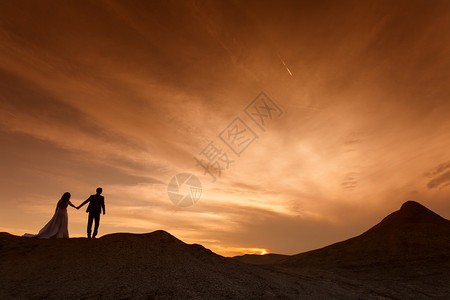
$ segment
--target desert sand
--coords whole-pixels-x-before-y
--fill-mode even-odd
[[[0,299],[35,298],[86,298],[187,299],[401,299],[445,299],[450,297],[450,222],[416,202],[410,201],[366,232],[354,238],[316,250],[291,256],[282,255],[244,256],[229,258],[218,255],[198,244],[186,244],[167,232],[160,230],[146,234],[117,233],[104,236],[98,239],[77,238],[44,240],[14,236],[7,233],[0,233]]]

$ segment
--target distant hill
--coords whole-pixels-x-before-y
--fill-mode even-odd
[[[402,205],[400,209],[384,218],[381,222],[359,236],[323,248],[292,256],[280,261],[279,264],[294,266],[357,266],[435,258],[438,259],[450,256],[450,222],[415,201],[408,201]]]
[[[271,266],[289,273],[306,274],[319,279],[336,277],[339,286],[351,285],[358,289],[370,290],[381,298],[408,299],[450,299],[450,222],[416,202],[408,201],[401,206],[400,210],[389,215],[378,224],[359,236],[323,248],[292,256],[284,259]]]

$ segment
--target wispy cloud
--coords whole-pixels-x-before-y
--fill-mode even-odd
[[[450,162],[446,162],[439,165],[427,173],[428,178],[430,178],[430,179],[427,185],[428,188],[431,189],[437,188],[442,189],[449,185],[450,185]]]

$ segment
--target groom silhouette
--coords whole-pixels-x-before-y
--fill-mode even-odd
[[[87,233],[87,237],[91,239],[92,222],[95,221],[94,230],[92,238],[95,238],[97,234],[99,225],[100,217],[101,210],[103,209],[103,215],[105,214],[105,210],[104,197],[100,195],[102,192],[102,188],[96,188],[96,195],[91,195],[88,199],[78,206],[77,209],[81,208],[83,206],[89,202],[86,212],[89,212],[88,218]]]

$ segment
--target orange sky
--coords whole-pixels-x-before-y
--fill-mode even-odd
[[[115,232],[149,232],[163,228],[188,243],[199,243],[223,255],[263,251],[292,254],[320,247],[361,233],[408,200],[416,200],[445,217],[450,218],[450,32],[450,3],[446,1],[221,1],[220,1],[1,1],[0,6],[0,134],[1,189],[0,230],[16,234],[35,233],[51,218],[57,201],[65,191],[72,192],[72,202],[79,204],[102,185],[108,213],[101,221],[100,235]],[[233,163],[213,183],[193,159],[236,117],[241,117],[259,136],[239,157],[230,153]],[[183,171],[197,175],[203,186],[202,198],[190,208],[176,207],[167,196],[167,184],[174,175]],[[248,119],[243,110],[263,90],[284,110],[282,115],[269,121],[264,132]],[[87,214],[69,208],[69,228],[71,236],[84,236]]]

